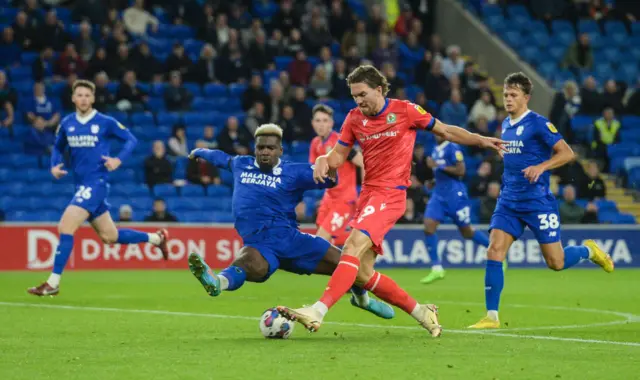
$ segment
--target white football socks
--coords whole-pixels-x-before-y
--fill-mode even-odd
[[[494,321],[498,321],[499,319],[498,315],[498,311],[496,310],[488,310],[487,313],[487,317],[492,320]]]
[[[162,237],[157,233],[150,233],[148,234],[149,240],[147,241],[152,244],[157,246],[157,245],[161,244],[162,240]]]
[[[328,311],[328,307],[323,303],[319,301],[318,301],[311,306],[313,308],[321,314],[322,318],[326,315]]]
[[[431,269],[433,270],[431,271],[442,271],[443,269],[442,265],[438,264],[439,265],[433,265]]]
[[[51,273],[47,281],[47,282],[51,287],[56,288],[59,286],[61,275],[59,274]]]
[[[588,250],[588,259],[591,260],[593,258],[594,254],[592,250],[589,246],[584,245]]]
[[[218,276],[220,283],[220,289],[223,290],[227,290],[229,285],[229,280],[223,275],[218,275]]]
[[[416,305],[411,313],[411,316],[419,322],[423,322],[422,321],[424,314],[422,311],[422,309],[421,304],[417,303],[416,304]]]

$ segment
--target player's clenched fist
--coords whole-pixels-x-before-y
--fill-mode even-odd
[[[66,175],[67,173],[68,172],[61,168],[65,165],[62,163],[59,164],[51,168],[51,173],[54,177],[54,178],[58,179]]]
[[[536,183],[540,177],[545,171],[545,169],[540,165],[536,165],[534,166],[530,166],[522,170],[526,179],[527,179],[532,183]]]
[[[107,169],[109,172],[116,170],[121,164],[122,163],[120,159],[116,157],[116,158],[106,156],[102,156],[102,157],[105,161],[104,165]]]
[[[329,171],[329,167],[328,160],[326,156],[321,156],[316,159],[313,176],[316,183],[324,183],[328,175]]]
[[[200,153],[204,150],[201,148],[196,148],[191,151],[188,157],[191,161],[192,160],[200,158]]]

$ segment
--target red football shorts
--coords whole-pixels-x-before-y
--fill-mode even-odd
[[[379,255],[383,255],[382,244],[385,236],[406,211],[406,190],[387,188],[363,188],[357,203],[356,213],[350,224],[353,229],[357,229],[369,236],[373,243],[372,249]]]
[[[316,222],[317,226],[322,228],[326,231],[330,233],[333,239],[332,244],[339,246],[343,246],[350,233],[349,226],[349,222],[352,218],[355,212],[356,203],[352,201],[348,202],[326,198],[322,200],[322,201],[318,211]]]

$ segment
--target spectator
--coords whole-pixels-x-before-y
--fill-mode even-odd
[[[83,61],[89,61],[94,54],[97,47],[96,43],[93,39],[91,34],[92,32],[91,26],[86,20],[80,24],[80,32],[78,37],[75,41],[75,46],[76,46],[80,56]]]
[[[170,156],[179,157],[188,157],[190,151],[188,147],[188,142],[186,134],[186,130],[185,126],[180,124],[173,125],[173,127],[171,136],[168,141],[168,152]]]
[[[624,110],[623,102],[622,102],[624,95],[624,91],[618,88],[618,86],[615,80],[608,80],[605,84],[604,91],[602,95],[603,102],[603,106],[612,108],[616,114],[623,114]]]
[[[178,222],[178,220],[173,214],[169,213],[166,209],[166,204],[164,200],[160,199],[155,199],[153,203],[153,212],[145,218],[145,222]]]
[[[581,99],[578,90],[577,82],[571,81],[564,82],[563,91],[555,94],[550,115],[550,120],[563,136],[570,141],[573,140],[570,138],[571,132],[571,120],[575,114],[577,114],[581,105]]]
[[[125,73],[122,80],[119,85],[116,96],[118,109],[125,111],[142,111],[144,108],[143,104],[148,98],[145,92],[138,88],[136,76],[135,72],[130,70]]]
[[[120,206],[119,211],[119,222],[132,222],[133,220],[132,218],[133,210],[131,206],[127,204],[125,204]]]
[[[262,75],[256,73],[252,75],[250,84],[249,86],[242,96],[242,108],[246,111],[253,107],[256,102],[260,102],[264,105],[268,104],[270,101],[269,95],[265,91],[263,87]]]
[[[619,131],[621,127],[621,123],[615,118],[615,114],[613,108],[606,108],[603,112],[603,117],[594,122],[594,133],[593,140],[591,144],[591,151],[592,157],[599,159],[603,159],[605,164],[605,171],[608,171],[609,167],[609,159],[607,151],[607,147],[613,144],[620,142],[620,138]]]
[[[229,26],[234,29],[239,30],[247,29],[251,25],[251,20],[248,13],[244,12],[242,8],[239,4],[231,4],[230,7],[229,22]]]
[[[330,14],[329,21],[329,33],[334,39],[341,42],[346,32],[353,23],[354,19],[352,14],[346,3],[339,1],[332,1]]]
[[[280,8],[278,12],[274,17],[272,21],[272,27],[281,31],[285,35],[289,35],[292,29],[299,28],[301,19],[300,17],[294,9],[293,2],[292,0],[283,0],[280,5]]]
[[[316,99],[324,99],[328,98],[331,92],[332,88],[332,83],[326,72],[324,67],[320,65],[317,65],[314,74],[311,80],[309,87]]]
[[[263,71],[269,69],[275,69],[275,66],[273,62],[273,55],[266,41],[265,33],[263,31],[259,31],[255,36],[255,40],[251,43],[248,51],[247,58],[250,63],[251,70]]]
[[[384,33],[380,33],[378,38],[378,42],[377,47],[373,52],[372,57],[373,62],[376,67],[382,67],[384,63],[389,63],[395,67],[399,66],[398,65],[398,52],[396,47],[391,45],[390,39],[388,34]]]
[[[39,25],[42,22],[41,17],[41,9],[39,9],[38,0],[24,0],[24,5],[23,9],[27,16],[29,25],[35,30]]]
[[[159,24],[159,20],[144,9],[144,0],[135,0],[132,6],[126,9],[123,14],[123,21],[128,32],[136,36],[142,36],[146,34],[149,26],[154,34],[157,32]]]
[[[51,152],[54,141],[54,133],[52,128],[47,128],[45,121],[42,117],[38,117],[32,123],[32,127],[25,143],[25,153],[32,155],[47,155]]]
[[[602,199],[606,198],[606,186],[600,174],[600,170],[597,162],[593,161],[589,161],[588,165],[587,163],[586,173],[589,179],[589,183],[584,192],[584,197],[590,201]]]
[[[466,125],[468,114],[467,108],[465,104],[461,102],[461,96],[459,91],[453,90],[451,94],[451,98],[449,102],[444,103],[441,109],[440,117],[443,122],[447,124],[459,126],[464,128]]]
[[[450,85],[447,78],[442,71],[442,64],[439,59],[435,59],[432,63],[431,73],[427,78],[424,87],[424,91],[427,98],[436,101],[439,105],[446,101],[450,91]]]
[[[402,38],[406,37],[409,33],[411,24],[414,17],[411,8],[407,3],[402,7],[402,11],[396,21],[395,25],[394,30],[397,35]]]
[[[35,82],[33,89],[33,97],[27,113],[27,117],[30,123],[40,129],[40,125],[43,124],[43,128],[47,128],[53,131],[57,126],[60,120],[60,114],[57,106],[46,96],[44,83],[40,82]]]
[[[202,17],[201,22],[198,26],[197,34],[200,40],[202,40],[214,46],[218,46],[216,24],[216,17],[214,8],[211,3],[205,3],[202,9],[203,14]],[[221,13],[220,15],[225,15]]]
[[[173,169],[171,162],[167,159],[165,146],[164,142],[158,140],[153,142],[152,154],[146,158],[144,162],[145,180],[148,186],[151,188],[158,184],[172,183]]]
[[[386,35],[387,27],[387,21],[385,15],[383,15],[383,10],[380,4],[372,4],[370,9],[367,26],[367,32],[371,35]],[[380,40],[378,42],[380,45]]]
[[[249,146],[251,138],[247,135],[245,131],[240,128],[238,120],[236,117],[230,116],[227,120],[226,126],[217,138],[219,147],[219,149],[230,155],[244,155],[249,154]]]
[[[113,57],[117,54],[120,47],[122,45],[128,46],[130,41],[123,24],[119,22],[114,25],[113,30],[111,34],[107,39],[106,46],[107,53],[109,57]]]
[[[397,222],[399,224],[413,224],[421,222],[419,216],[415,211],[415,207],[414,200],[408,197],[406,200],[405,212]]]
[[[492,168],[491,163],[487,161],[483,161],[478,168],[475,176],[474,176],[469,184],[469,195],[472,197],[481,197],[486,196],[489,184],[492,180],[491,176],[492,172]]]
[[[427,164],[427,157],[425,154],[425,149],[423,145],[416,145],[414,148],[413,161],[414,165],[413,172],[420,184],[424,184],[428,180],[434,177],[431,170]]]
[[[416,63],[420,61],[424,58],[425,52],[424,47],[420,45],[416,34],[410,32],[407,37],[405,43],[399,43],[399,54],[404,58],[400,63],[400,67],[406,70],[413,69]],[[408,61],[409,65],[406,64]]]
[[[382,71],[386,78],[389,84],[389,92],[388,96],[396,98],[398,97],[398,90],[405,87],[404,81],[399,77],[397,75],[395,67],[390,63],[385,63],[382,67]]]
[[[425,50],[422,58],[417,65],[415,69],[415,82],[419,85],[426,83],[426,81],[430,74],[432,69],[433,57],[431,51]]]
[[[628,98],[626,103],[625,112],[630,115],[640,116],[640,77],[639,77],[634,90],[631,90]]]
[[[301,32],[297,29],[293,29],[290,34],[290,36],[286,44],[286,53],[287,55],[295,57],[299,51],[304,51],[304,47]]]
[[[603,102],[602,95],[598,92],[596,80],[593,76],[588,76],[583,82],[583,86],[580,91],[580,96],[582,101],[579,113],[589,115],[595,115],[599,114],[602,110],[603,106]]]
[[[254,18],[251,23],[251,27],[246,29],[241,29],[240,34],[241,32],[242,44],[245,46],[251,46],[255,42],[258,35],[262,33],[266,44],[266,36],[261,20],[257,18]]]
[[[344,56],[344,60],[346,65],[346,69],[349,73],[353,71],[355,68],[361,64],[362,60],[361,52],[359,51],[357,46],[352,46],[349,50],[346,56]]]
[[[82,1],[78,1],[74,3],[74,8],[72,12],[72,19],[77,22],[80,22],[86,19],[90,21],[94,25],[100,25],[104,24],[106,20],[107,12],[106,3],[102,0],[84,0]]]
[[[65,30],[64,24],[57,18],[56,10],[49,10],[45,17],[45,22],[40,25],[37,30],[37,36],[35,37],[39,49],[51,48],[56,51],[62,50],[69,41],[69,37]]]
[[[320,51],[323,47],[331,45],[332,41],[331,35],[329,33],[326,26],[322,23],[322,19],[318,17],[312,17],[311,22],[309,27],[305,29],[304,42],[305,40],[305,49],[307,53],[313,56],[319,55]]]
[[[251,74],[251,71],[246,62],[239,48],[235,48],[228,57],[225,57],[221,63],[221,70],[219,77],[223,83],[228,84],[236,82],[245,83]]]
[[[34,40],[34,36],[35,32],[32,28],[28,21],[27,14],[23,11],[19,11],[16,16],[15,21],[12,26],[14,33],[15,40],[20,47],[25,50],[33,50],[37,49],[37,45]]]
[[[191,61],[185,54],[184,46],[180,43],[175,43],[173,46],[172,52],[167,59],[166,64],[166,71],[170,73],[174,71],[178,71],[182,75],[184,76],[188,74],[189,69],[192,65]]]
[[[261,102],[256,102],[253,106],[249,111],[247,115],[247,119],[245,123],[248,131],[253,135],[260,125],[266,124],[268,120],[266,115],[265,104]]]
[[[101,72],[95,75],[95,99],[94,108],[101,112],[109,112],[115,106],[116,100],[115,95],[111,93],[107,87],[109,80],[108,76],[105,72]]]
[[[184,111],[189,110],[193,99],[193,94],[183,86],[180,72],[175,71],[170,74],[170,83],[164,92],[164,99],[167,110],[172,111]]]
[[[6,73],[0,69],[0,115],[1,123],[2,127],[8,128],[11,132],[14,121],[15,113],[15,108],[17,100],[17,95],[15,89],[11,88],[7,80]]]
[[[332,88],[331,97],[337,99],[345,99],[350,97],[350,91],[346,81],[348,74],[346,70],[346,65],[344,60],[338,59],[335,64],[335,70],[332,76]]]
[[[76,108],[72,100],[73,86],[74,82],[79,78],[75,73],[71,73],[66,79],[66,83],[61,92],[61,103],[63,111],[67,112],[71,112]]]
[[[487,191],[486,196],[482,198],[480,205],[480,222],[489,224],[494,211],[497,204],[497,200],[500,193],[500,184],[496,182],[490,182],[487,187]]]
[[[489,122],[493,122],[496,118],[497,111],[495,106],[491,102],[491,96],[489,92],[483,91],[479,99],[475,103],[471,110],[469,117],[471,122],[476,123],[481,116]]]
[[[563,190],[563,196],[564,202],[562,202],[559,208],[560,219],[563,224],[577,224],[581,223],[585,214],[585,209],[576,203],[576,193],[575,188],[571,185],[566,185]]]
[[[10,27],[5,27],[3,30],[3,34],[2,43],[0,46],[0,67],[14,66],[20,62],[20,57],[22,50],[21,46],[15,41],[14,36],[14,30]]]
[[[204,160],[189,160],[187,168],[187,178],[189,182],[206,186],[212,184],[220,185],[221,181],[218,169],[210,163]],[[198,141],[196,144],[196,148],[210,149],[205,141]]]
[[[56,64],[56,74],[61,76],[66,77],[72,73],[82,76],[86,68],[86,64],[78,54],[75,47],[72,43],[68,43],[65,48],[65,50],[60,56]]]
[[[332,55],[330,47],[324,46],[320,51],[320,63],[317,65],[323,67],[325,71],[328,78],[332,78],[334,71],[334,64]]]
[[[409,187],[407,190],[407,198],[412,200],[414,204],[414,210],[425,210],[428,199],[425,195],[424,190],[425,185],[430,186],[435,182],[432,181],[433,177],[431,170],[428,170],[431,176],[429,180],[425,182],[420,182],[416,175],[411,175],[410,180],[411,182]]]
[[[294,99],[290,102],[295,112],[295,116],[296,124],[301,125],[308,126],[309,122],[312,118],[312,109],[306,102],[306,93],[305,88],[301,87],[297,87],[294,92]],[[309,141],[313,138],[313,134],[306,135],[310,137],[301,141]],[[309,128],[306,128],[307,131],[311,133],[313,129]]]
[[[226,14],[220,13],[217,17],[216,27],[215,34],[215,42],[211,39],[207,42],[213,43],[217,42],[217,47],[220,48],[227,44],[229,41],[229,37],[231,33],[231,30],[228,25],[228,20]]]
[[[111,71],[116,78],[121,78],[128,71],[137,71],[136,63],[133,58],[130,54],[129,47],[123,43],[118,47],[117,54],[110,63],[111,67]]]
[[[584,33],[579,36],[578,40],[569,48],[562,63],[562,66],[571,70],[577,75],[581,71],[592,70],[594,58],[593,55],[593,51],[588,34]]]
[[[355,29],[345,33],[340,46],[342,50],[342,54],[346,56],[351,48],[351,47],[356,46],[361,54],[368,55],[372,52],[376,45],[375,38],[368,34],[366,30],[366,23],[361,20],[356,21]]]
[[[206,125],[203,131],[203,137],[197,141],[197,145],[198,143],[209,149],[218,149],[218,143],[216,139],[215,138],[215,127],[211,125]]]
[[[290,105],[285,105],[282,110],[282,114],[278,124],[283,130],[283,140],[288,143],[300,140],[299,135],[300,132],[304,132],[304,130],[298,127],[295,117],[294,108]]]
[[[277,124],[284,105],[284,94],[283,87],[278,80],[273,80],[270,87],[269,102],[265,103],[266,107],[267,107],[265,111],[267,116],[268,122],[271,123]]]
[[[434,116],[437,114],[437,110],[432,107],[431,102],[429,102],[424,93],[425,92],[417,92],[415,96],[415,104],[420,106],[429,113]]]
[[[147,42],[141,42],[131,56],[132,61],[135,68],[137,78],[143,82],[161,82],[164,73],[162,63],[157,60],[152,54]]]
[[[271,37],[267,43],[270,54],[274,56],[283,56],[287,55],[287,47],[284,40],[284,37],[281,31],[276,28],[272,33]]]
[[[95,77],[98,73],[103,72],[107,73],[107,75],[111,75],[115,74],[115,70],[112,70],[110,64],[109,60],[107,58],[107,53],[105,47],[99,47],[96,51],[93,57],[89,60],[85,74],[87,77],[91,78]]]
[[[552,173],[559,178],[559,185],[573,185],[577,191],[579,198],[587,198],[587,189],[589,182],[588,177],[577,155],[576,160],[575,160],[554,170]]]
[[[53,68],[53,60],[52,62],[53,54],[53,50],[50,48],[44,48],[40,53],[37,59],[32,63],[32,75],[35,81],[44,81],[44,79],[52,74]]]
[[[312,66],[307,60],[306,55],[304,51],[299,51],[296,53],[296,57],[293,62],[290,63],[288,70],[290,77],[291,82],[293,85],[306,86],[309,84],[309,79],[311,75]]]
[[[202,85],[209,83],[219,83],[218,74],[219,76],[219,65],[216,58],[217,54],[212,44],[207,43],[202,48],[200,52],[200,56],[198,60],[190,71],[192,81],[200,83]]]
[[[447,48],[447,58],[444,59],[442,63],[442,70],[444,75],[449,79],[454,75],[459,75],[463,74],[464,70],[464,66],[465,62],[460,56],[460,48],[456,45],[452,45]]]

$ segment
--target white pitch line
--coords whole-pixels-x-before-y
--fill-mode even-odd
[[[160,310],[131,309],[92,307],[65,305],[58,305],[27,303],[0,302],[0,305],[12,307],[28,307],[71,310],[100,311],[143,314],[151,314],[171,316],[182,316],[227,319],[237,319],[257,321],[260,318],[244,316],[238,316],[219,314],[209,314]],[[465,330],[445,329],[445,333],[453,333],[473,335],[486,335],[526,339],[532,339],[556,341],[566,341],[571,342],[626,346],[640,347],[640,343],[636,342],[630,342],[612,341],[591,339],[571,338],[531,335],[525,335],[495,332],[487,333],[483,331]],[[364,324],[341,322],[325,322],[325,324],[332,325],[356,327],[386,329],[421,330],[421,328],[408,326],[380,325],[374,324]]]

